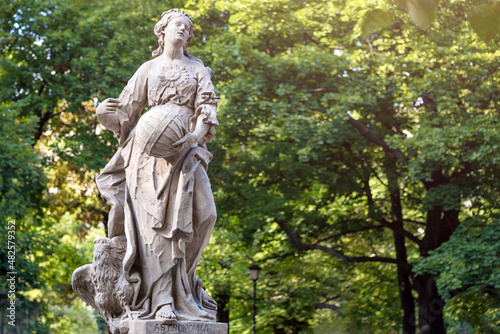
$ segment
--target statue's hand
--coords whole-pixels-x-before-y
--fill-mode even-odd
[[[100,103],[96,110],[97,117],[104,127],[111,131],[118,132],[120,131],[120,125],[119,118],[116,113],[119,108],[122,107],[120,100],[113,98],[109,98]]]
[[[188,146],[195,143],[199,141],[200,138],[194,133],[188,132],[186,135],[174,143],[173,146],[179,146],[183,145]]]
[[[198,120],[195,128],[193,132],[188,132],[185,136],[174,143],[173,146],[176,146],[184,144],[188,146],[197,142],[200,142],[206,134],[210,128],[210,124],[203,123],[202,117],[198,117]]]

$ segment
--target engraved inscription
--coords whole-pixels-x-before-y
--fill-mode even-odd
[[[156,324],[154,330],[156,332],[165,332],[170,333],[168,332],[189,333],[208,333],[208,325],[206,324]]]

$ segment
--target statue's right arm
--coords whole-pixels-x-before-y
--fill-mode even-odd
[[[108,129],[114,132],[121,145],[125,142],[131,131],[135,126],[146,104],[148,99],[147,95],[148,87],[147,83],[148,79],[148,71],[150,63],[148,62],[140,67],[128,82],[127,86],[123,90],[118,98],[110,98],[102,102],[98,107],[96,111],[98,117],[102,124]]]

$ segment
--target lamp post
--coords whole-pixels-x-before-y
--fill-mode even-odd
[[[252,334],[256,334],[256,283],[259,277],[259,275],[261,268],[256,264],[254,264],[248,267],[250,272],[250,277],[253,282],[253,329]]]

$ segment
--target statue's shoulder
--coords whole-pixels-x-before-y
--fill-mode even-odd
[[[156,65],[158,61],[158,58],[154,58],[145,62],[140,66],[138,71],[142,71],[145,72],[149,71],[152,67]]]
[[[131,79],[130,79],[129,83],[133,83],[135,84],[138,79],[141,83],[143,79],[144,80],[148,77],[152,67],[154,64],[154,59],[147,61],[140,66],[135,72]]]
[[[205,66],[202,61],[191,59],[190,61],[192,65],[196,72],[200,76],[206,77],[210,77],[212,72],[211,68]]]

